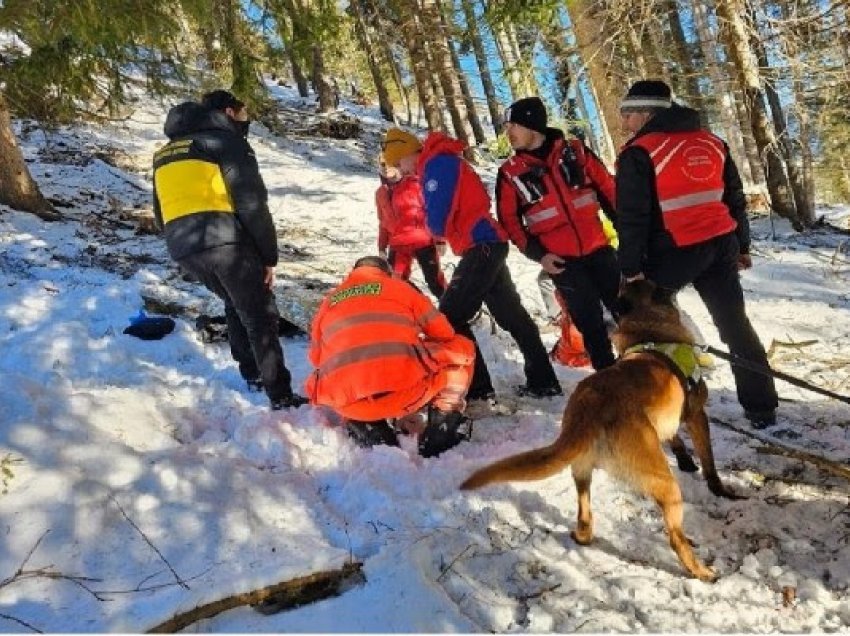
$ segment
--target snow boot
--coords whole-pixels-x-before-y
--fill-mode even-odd
[[[310,401],[305,397],[294,393],[290,393],[275,399],[270,399],[271,409],[275,411],[284,409],[297,408],[308,403]]]
[[[376,445],[399,446],[399,443],[396,430],[384,419],[379,420],[369,421],[348,420],[346,426],[349,437],[359,446],[363,448],[370,448]]]
[[[561,386],[557,384],[549,386],[538,387],[534,386],[529,386],[527,383],[516,387],[516,394],[521,397],[544,398],[563,396],[563,391]]]
[[[458,411],[445,412],[433,407],[429,407],[428,414],[428,424],[419,438],[418,445],[419,454],[426,458],[435,457],[452,448],[471,437],[473,420]]]

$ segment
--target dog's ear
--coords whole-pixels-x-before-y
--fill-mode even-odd
[[[654,288],[652,295],[652,300],[653,304],[664,305],[675,307],[675,303],[676,291],[671,289],[658,286]]]

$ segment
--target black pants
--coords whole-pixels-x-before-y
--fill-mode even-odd
[[[517,344],[525,360],[524,368],[527,384],[532,387],[543,388],[557,385],[558,381],[536,325],[522,304],[505,262],[508,251],[508,243],[494,243],[474,246],[463,254],[441,299],[439,306],[457,332],[473,340],[476,351],[475,367],[469,393],[473,395],[479,395],[493,391],[491,378],[469,324],[482,305],[486,304],[497,324],[509,333]]]
[[[228,337],[232,356],[237,361],[241,375],[247,380],[261,379],[267,395],[273,401],[291,394],[291,375],[286,367],[278,333],[280,317],[273,293],[263,284],[264,268],[255,250],[242,245],[226,245],[209,249],[180,259],[179,264],[195,276],[210,290],[223,300],[228,330]]]
[[[564,297],[572,320],[584,339],[585,348],[595,370],[600,370],[614,364],[615,358],[604,320],[603,305],[615,316],[614,309],[619,290],[620,274],[615,252],[612,247],[605,247],[580,258],[564,258],[564,270],[560,273],[552,276],[555,285]]]
[[[445,280],[442,274],[439,257],[436,245],[431,244],[414,251],[413,256],[418,263],[422,271],[423,277],[430,292],[438,299],[442,296],[445,286]],[[395,270],[396,260],[398,255],[397,251],[390,249],[388,255],[388,261]]]
[[[768,363],[765,351],[746,314],[743,292],[737,267],[739,252],[739,244],[733,232],[700,244],[652,255],[648,260],[644,274],[660,286],[677,291],[692,282],[709,312],[722,340],[733,354],[768,368]],[[757,411],[774,409],[779,405],[773,377],[752,372],[733,365],[732,369],[736,384],[738,400],[745,410]]]

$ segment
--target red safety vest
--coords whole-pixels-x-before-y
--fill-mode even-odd
[[[707,131],[697,130],[693,131],[669,133],[665,132],[649,133],[636,138],[632,143],[647,151],[654,166],[658,199],[664,226],[672,237],[676,246],[682,247],[700,243],[735,230],[737,224],[723,200],[725,185],[723,176],[726,153],[724,142]]]
[[[513,156],[503,164],[500,170],[519,195],[521,203],[520,208],[524,224],[529,233],[538,237],[541,243],[549,252],[562,256],[576,257],[585,255],[608,245],[599,215],[599,200],[585,172],[586,156],[581,142],[559,139],[554,142],[551,152],[544,161],[526,153]],[[570,143],[576,155],[583,181],[579,186],[569,186],[561,171],[561,156],[565,143]]]

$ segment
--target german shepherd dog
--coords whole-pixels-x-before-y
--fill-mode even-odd
[[[681,421],[685,422],[711,492],[719,496],[739,498],[722,484],[716,470],[710,440],[708,421],[704,408],[707,398],[707,388],[702,378],[690,390],[670,363],[657,353],[648,351],[626,352],[632,346],[647,343],[673,343],[694,344],[694,338],[684,326],[670,294],[648,281],[636,281],[625,285],[620,297],[620,321],[612,337],[615,348],[621,356],[613,366],[587,377],[577,385],[565,408],[560,436],[549,446],[515,455],[480,469],[463,482],[461,489],[475,489],[495,482],[541,480],[571,466],[578,497],[578,524],[571,535],[578,544],[588,545],[593,537],[590,489],[593,468],[601,468],[653,498],[661,508],[671,546],[688,572],[703,581],[714,581],[718,575],[696,557],[683,530],[683,504],[680,488],[668,465],[661,443],[670,440],[681,466],[684,457],[690,459],[677,432]]]

